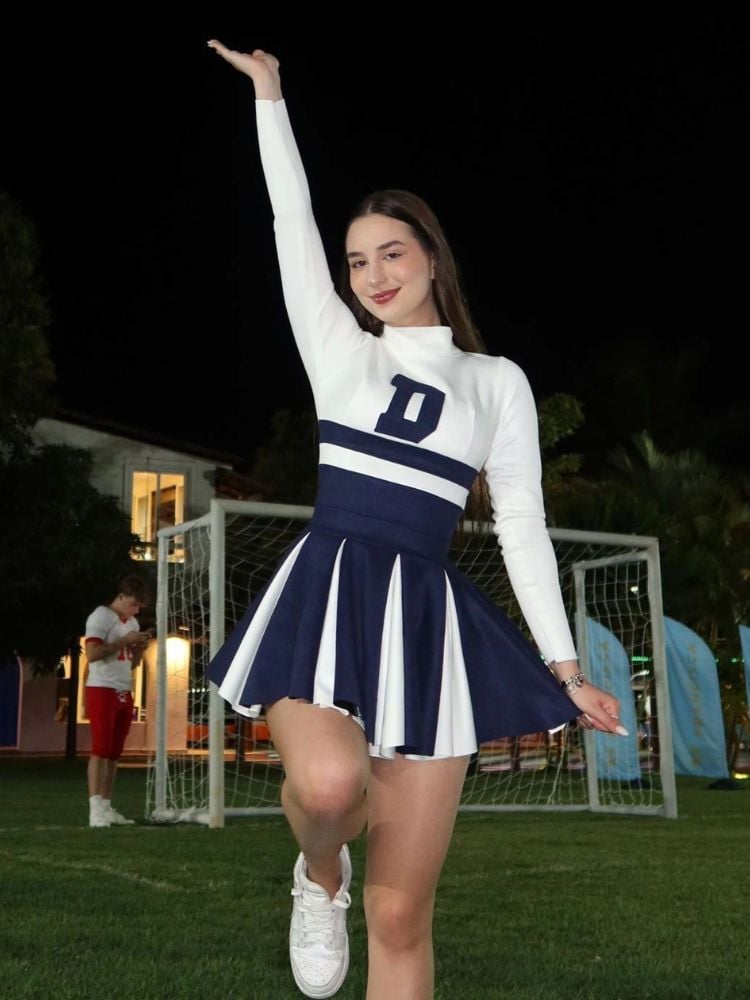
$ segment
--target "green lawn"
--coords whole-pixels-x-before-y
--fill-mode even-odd
[[[679,784],[679,820],[538,813],[460,816],[441,884],[435,930],[439,998],[537,1000],[750,999],[750,915],[747,868],[750,851],[750,787],[737,791],[708,790],[709,780],[682,780]],[[221,832],[192,826],[88,829],[84,762],[0,760],[0,905],[0,997],[62,1000],[147,998],[269,1000],[297,997],[286,962],[290,876],[296,850],[282,818],[234,820]],[[363,841],[353,844],[355,904],[350,912],[352,968],[340,1000],[365,997],[365,938],[356,873],[361,871]],[[142,817],[145,799],[145,770],[128,768],[119,774],[116,803],[123,812]]]

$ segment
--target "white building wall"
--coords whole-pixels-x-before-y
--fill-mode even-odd
[[[39,445],[67,445],[89,451],[93,457],[92,484],[100,493],[115,496],[127,513],[131,513],[132,473],[136,471],[171,473],[183,473],[186,477],[185,506],[185,521],[206,513],[215,494],[213,478],[217,466],[230,467],[223,463],[209,460],[181,452],[51,418],[46,418],[37,422],[33,431],[34,442]]]

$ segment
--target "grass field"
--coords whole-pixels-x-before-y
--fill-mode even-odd
[[[440,887],[436,918],[437,998],[455,1000],[506,998],[510,1000],[748,1000],[750,996],[750,903],[747,870],[750,853],[750,787],[737,791],[708,790],[709,780],[681,779],[678,789],[681,818],[675,821],[646,818],[545,814],[461,815]],[[286,947],[294,844],[281,817],[235,821],[219,832],[192,826],[88,829],[84,762],[0,760],[0,905],[0,997],[63,1000],[129,998],[272,1000],[298,997],[288,970]],[[352,967],[340,1000],[365,997],[365,941],[361,905],[362,840],[351,846],[356,871],[350,920]],[[115,802],[125,813],[142,818],[145,798],[145,770],[122,769]]]

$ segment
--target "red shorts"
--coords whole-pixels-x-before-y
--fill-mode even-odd
[[[86,704],[91,730],[91,755],[116,761],[121,756],[132,721],[133,700],[130,692],[117,690],[108,687],[86,686]]]

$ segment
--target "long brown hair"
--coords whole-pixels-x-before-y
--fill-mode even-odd
[[[373,193],[364,198],[350,214],[346,229],[357,219],[370,214],[377,214],[398,220],[408,225],[424,250],[434,261],[433,295],[442,324],[451,328],[454,344],[465,352],[487,354],[487,349],[471,317],[468,305],[462,289],[457,263],[437,216],[423,199],[408,191],[390,189]],[[351,288],[349,261],[344,257],[340,273],[339,290],[340,297],[351,310],[361,328],[376,336],[381,336],[384,323],[363,307]],[[471,489],[467,505],[467,515],[475,520],[490,521],[492,514],[490,497],[483,469],[475,480]]]

